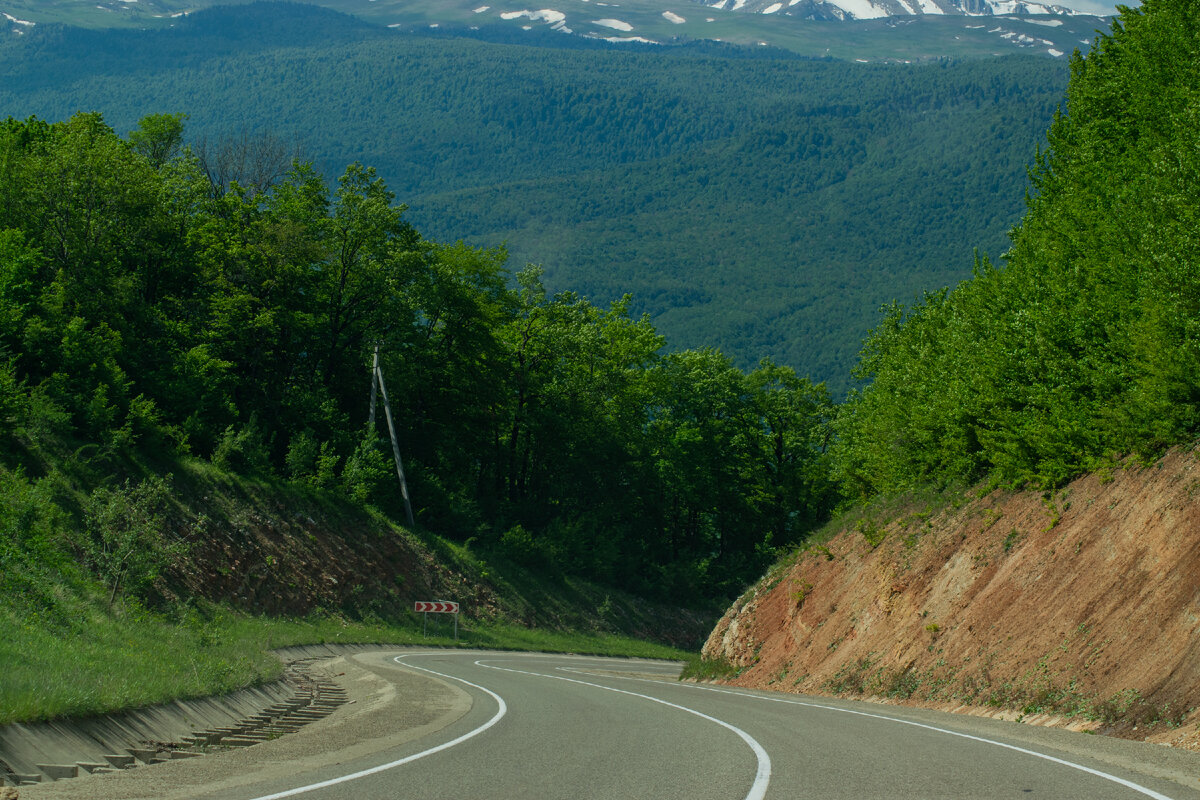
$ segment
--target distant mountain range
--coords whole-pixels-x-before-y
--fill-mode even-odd
[[[1082,12],[1083,0],[1066,0],[1070,5],[1024,0],[619,0],[537,0],[529,5],[503,0],[317,0],[313,3],[391,29],[463,35],[512,43],[567,45],[584,41],[635,46],[675,45],[703,41],[786,50],[803,56],[862,61],[915,61],[933,58],[974,58],[1023,52],[1063,59],[1077,48],[1086,49],[1104,19]],[[89,28],[150,28],[175,26],[185,16],[214,5],[240,5],[244,0],[101,0],[47,3],[43,0],[0,0],[0,34],[23,35],[40,25],[59,23]]]
[[[1036,15],[1073,16],[1082,13],[1065,6],[1021,0],[783,0],[719,0],[708,5],[718,9],[741,10],[765,14],[779,14],[817,20],[856,20],[925,15],[958,15],[979,16],[1012,15],[1023,16]]]

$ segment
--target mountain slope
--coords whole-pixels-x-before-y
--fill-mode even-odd
[[[702,4],[685,0],[631,0],[605,8],[584,0],[561,0],[535,8],[496,6],[474,0],[323,0],[318,4],[383,26],[406,31],[445,32],[507,42],[559,47],[616,44],[627,46],[672,46],[695,41],[724,42],[760,47],[766,45],[807,56],[873,60],[914,60],[942,57],[982,57],[1023,52],[1059,57],[1090,44],[1101,18],[1080,14],[1064,6],[1009,0],[722,0]],[[108,0],[95,3],[0,0],[0,37],[30,34],[39,25],[63,23],[90,28],[165,28],[182,26],[189,15],[214,5],[237,5],[240,0],[146,0],[136,3]]]
[[[374,166],[409,207],[408,218],[436,239],[460,238],[489,247],[506,241],[515,262],[541,263],[551,289],[576,289],[602,302],[629,292],[678,347],[720,346],[748,367],[766,355],[842,388],[854,353],[882,302],[913,297],[921,287],[956,282],[969,272],[973,247],[999,253],[1019,210],[1025,170],[1066,79],[1063,67],[1047,59],[1003,59],[917,66],[817,63],[762,53],[686,47],[644,52],[525,47],[394,33],[311,7],[261,4],[194,15],[173,31],[35,32],[0,49],[0,65],[14,80],[0,88],[0,107],[19,117],[61,118],[80,108],[98,109],[120,131],[152,111],[187,111],[186,136],[193,142],[249,127],[304,138],[309,156],[330,176],[355,159]]]
[[[719,9],[742,10],[753,13],[788,15],[811,19],[840,20],[929,15],[956,15],[979,16],[1012,15],[1071,16],[1079,13],[1066,6],[1022,0],[786,0],[782,2],[771,2],[767,0],[719,0],[711,6]]]

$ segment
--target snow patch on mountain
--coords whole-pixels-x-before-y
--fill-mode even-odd
[[[1064,6],[1030,0],[704,0],[705,4],[716,9],[730,11],[744,10],[752,13],[769,14],[781,13],[810,19],[825,20],[875,19],[888,17],[899,18],[927,15],[1008,16],[1026,19],[1031,15],[1058,17],[1085,14]],[[1056,26],[1063,24],[1061,19],[1037,20],[1037,24]]]
[[[535,11],[531,11],[525,10],[500,13],[501,18],[505,20],[511,20],[524,17],[534,21],[543,21],[552,24],[562,23],[565,19],[565,14],[556,10],[548,9],[543,9]]]
[[[850,14],[856,19],[869,19],[885,17],[890,15],[887,9],[876,5],[868,0],[838,0],[837,5]]]
[[[1058,6],[1028,2],[1024,0],[989,0],[989,4],[992,8],[994,13],[1001,14],[1032,14],[1049,15],[1059,13],[1078,13]]]
[[[621,20],[609,18],[593,20],[594,24],[625,32],[631,31],[634,29],[632,25]]]

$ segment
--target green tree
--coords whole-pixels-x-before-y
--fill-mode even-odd
[[[109,589],[109,604],[113,603],[118,595],[124,593],[140,594],[151,586],[163,569],[187,551],[187,543],[167,535],[164,520],[169,502],[170,476],[163,478],[151,478],[136,485],[126,484],[117,489],[101,487],[93,491],[86,505],[84,518],[89,537],[84,540],[87,557]]]
[[[137,128],[128,135],[127,140],[134,151],[146,158],[155,169],[159,169],[168,162],[181,154],[184,140],[183,135],[186,114],[164,114],[147,115],[140,120]]]
[[[747,377],[753,410],[759,420],[759,456],[761,460],[762,480],[759,488],[764,525],[771,534],[770,543],[779,546],[796,542],[826,517],[835,497],[835,488],[830,478],[826,454],[832,435],[831,424],[834,408],[825,386],[797,376],[791,368],[778,366],[765,358]]]

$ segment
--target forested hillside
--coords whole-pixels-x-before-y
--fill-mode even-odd
[[[835,477],[851,511],[819,533],[818,541],[780,561],[731,608],[704,648],[744,685],[890,698],[988,714],[1011,709],[1010,718],[1054,724],[1053,716],[1150,742],[1200,749],[1196,665],[1197,492],[1197,435],[1200,430],[1200,125],[1200,6],[1188,0],[1150,0],[1124,11],[1085,59],[1075,58],[1064,112],[1052,119],[1047,146],[1035,163],[1026,212],[1004,262],[979,261],[973,278],[910,307],[895,306],[866,342],[857,371],[869,384],[838,409],[831,453]]]
[[[890,66],[805,61],[779,53],[697,46],[644,51],[531,47],[391,32],[321,8],[257,3],[194,14],[169,31],[89,31],[41,27],[0,46],[0,110],[19,118],[65,119],[79,110],[98,111],[121,134],[149,112],[187,113],[186,137],[194,144],[248,131],[302,140],[305,154],[328,176],[356,161],[372,165],[409,209],[408,218],[430,238],[493,247],[506,242],[515,264],[540,263],[551,291],[574,290],[603,305],[631,292],[633,313],[647,312],[674,347],[718,346],[745,370],[767,356],[843,393],[858,345],[884,302],[910,300],[925,288],[954,283],[968,275],[974,247],[995,256],[1007,248],[1006,232],[1018,218],[1026,168],[1065,84],[1064,65],[1040,57]]]
[[[196,455],[234,472],[290,479],[399,512],[396,477],[379,431],[366,427],[372,350],[379,346],[419,524],[552,572],[565,570],[644,593],[702,599],[732,593],[770,557],[773,546],[796,540],[823,516],[831,496],[822,455],[832,408],[825,388],[765,361],[747,375],[716,350],[662,352],[664,342],[647,319],[630,314],[625,299],[601,308],[571,293],[547,293],[536,267],[509,274],[503,251],[434,243],[406,222],[383,181],[369,168],[352,163],[331,191],[318,173],[298,161],[287,175],[252,189],[216,185],[181,144],[179,116],[149,116],[125,141],[91,113],[55,123],[9,120],[0,127],[0,445],[6,479],[19,488],[47,476],[40,448],[76,450],[76,457],[114,469],[134,454]],[[19,534],[3,552],[7,572],[23,558]],[[0,508],[6,526],[29,526],[16,505]]]
[[[1047,8],[1012,6],[986,17],[933,13],[913,14],[902,6],[892,6],[900,18],[818,20],[812,4],[775,9],[784,13],[763,13],[765,6],[707,4],[702,8],[690,0],[624,0],[610,16],[600,18],[589,0],[561,0],[535,10],[480,5],[471,0],[319,0],[316,5],[399,30],[464,36],[505,43],[555,47],[624,47],[656,49],[732,43],[752,52],[768,47],[809,57],[879,61],[905,62],[942,58],[983,58],[1020,53],[1058,59],[1090,41],[1102,19],[1074,14],[1046,14]],[[86,3],[37,0],[0,0],[0,37],[25,35],[35,25],[64,24],[85,28],[161,29],[179,25],[181,17],[210,7],[243,4],[254,0],[94,0]]]
[[[856,374],[870,384],[838,413],[836,463],[843,487],[855,496],[893,491],[921,483],[977,479],[985,474],[1051,486],[1083,471],[1110,467],[1122,454],[1158,452],[1163,446],[1192,440],[1200,427],[1200,216],[1195,189],[1200,169],[1196,108],[1200,100],[1200,8],[1189,2],[1152,0],[1123,13],[1086,59],[1074,58],[1065,112],[1056,116],[1031,175],[1030,202],[1005,263],[978,262],[974,277],[951,291],[932,292],[913,307],[894,306],[866,343]]]

